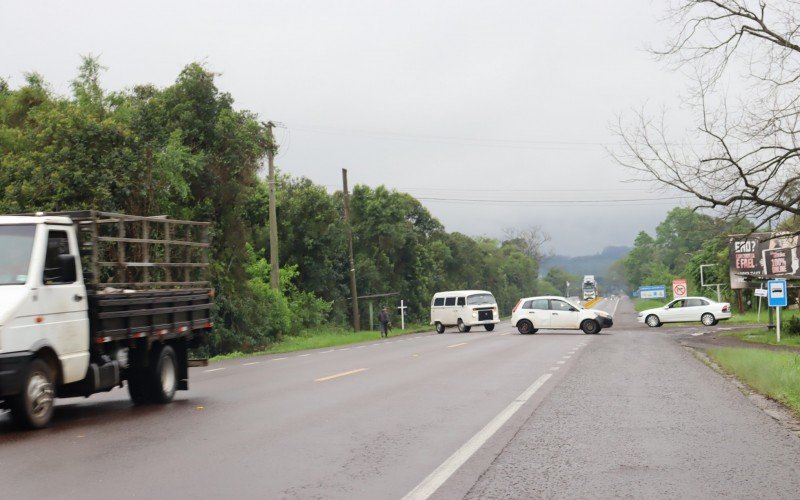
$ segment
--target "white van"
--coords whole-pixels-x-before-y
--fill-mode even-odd
[[[498,307],[496,301],[491,292],[482,290],[461,290],[455,291],[438,292],[434,295],[431,304],[431,320],[430,324],[435,325],[437,333],[443,333],[446,326],[457,326],[459,332],[469,332],[472,326],[481,325],[488,331],[492,331],[495,324],[499,323]]]

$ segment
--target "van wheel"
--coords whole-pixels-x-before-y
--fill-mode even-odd
[[[464,332],[468,332],[470,331],[470,327],[465,325],[460,317],[457,321],[457,327],[458,331],[464,333]]]
[[[24,379],[23,392],[10,398],[10,407],[13,419],[22,427],[30,429],[39,429],[48,425],[54,412],[54,377],[50,366],[44,361],[40,359],[34,359],[28,366]]]
[[[485,330],[490,332],[494,330],[495,326],[494,324],[487,324],[485,325],[484,326]]]
[[[435,324],[435,328],[437,333],[440,334],[444,333],[445,329],[445,326],[440,322],[436,322]]]

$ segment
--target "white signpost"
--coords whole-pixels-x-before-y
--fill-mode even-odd
[[[777,316],[776,324],[777,340],[778,344],[780,341],[780,330],[781,326],[780,315],[780,311],[781,307],[786,307],[788,303],[787,284],[786,280],[770,280],[767,282],[768,304],[769,307],[775,307]]]
[[[762,302],[762,298],[767,297],[767,290],[764,288],[758,288],[760,289],[755,289],[754,292],[755,296],[758,297],[758,309],[757,322],[760,322],[760,315]]]
[[[401,318],[401,329],[404,330],[404,313],[407,308],[408,307],[404,305],[404,301],[402,300],[401,299],[401,303],[398,309],[400,310]]]

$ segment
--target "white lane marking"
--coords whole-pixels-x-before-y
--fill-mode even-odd
[[[204,373],[216,372],[217,371],[225,370],[227,368],[216,368],[214,369],[204,370]]]
[[[555,362],[560,365],[565,364],[565,361],[561,360]]]
[[[572,358],[571,357],[571,355],[566,355],[568,356],[564,356],[560,359],[564,359],[564,360]]]
[[[363,345],[355,347],[355,349],[360,349],[366,347],[365,345]]]
[[[550,370],[555,371],[559,370],[560,368],[560,366],[553,366],[555,367],[551,367]]]
[[[620,302],[620,301],[618,298],[615,304],[614,308],[611,314],[612,318],[615,315],[617,308]]]
[[[358,369],[352,370],[340,373],[325,377],[320,378],[315,380],[315,382],[323,382],[350,375],[366,371],[368,368],[362,368]]]
[[[467,345],[467,342],[462,342],[464,343],[460,343],[452,345],[447,346],[447,348],[452,348],[459,347],[465,345]]]
[[[529,387],[496,416],[482,429],[463,445],[403,498],[403,500],[423,500],[428,498],[448,479],[506,423],[545,383],[553,374],[546,373],[541,376]]]
[[[504,336],[509,335],[513,332],[509,332],[501,334],[500,335],[500,336]]]
[[[699,336],[704,335],[705,332],[701,332],[697,333],[692,333],[691,336]]]
[[[282,357],[278,358],[274,358],[272,361],[278,361],[288,359],[287,357]]]
[[[312,355],[309,353],[305,354],[302,354],[297,357],[306,357]]]
[[[260,364],[260,361],[254,361],[256,362],[252,362],[244,363],[243,366],[249,366],[253,365]]]
[[[346,351],[350,349],[351,348],[342,348],[338,349],[338,351]]]
[[[336,351],[332,349],[330,350],[320,352],[320,354],[331,353],[329,352],[333,352]]]

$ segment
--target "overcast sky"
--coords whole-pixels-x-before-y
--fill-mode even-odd
[[[673,27],[663,21],[665,3],[642,0],[533,2],[529,1],[218,1],[1,1],[0,8],[0,73],[16,89],[28,71],[40,72],[57,93],[68,94],[82,55],[95,54],[108,69],[101,78],[104,88],[117,91],[143,83],[169,86],[186,64],[198,60],[220,75],[216,83],[235,98],[235,106],[286,125],[276,133],[282,147],[277,163],[286,174],[307,177],[332,191],[341,188],[341,168],[348,168],[350,184],[383,185],[416,195],[449,230],[476,236],[502,237],[504,229],[539,226],[552,237],[550,251],[568,255],[594,254],[610,245],[631,245],[639,230],[651,231],[678,202],[644,184],[625,182],[634,176],[614,163],[605,149],[617,142],[610,129],[618,116],[642,107],[675,109],[689,82],[652,58],[644,49],[665,42]]]

